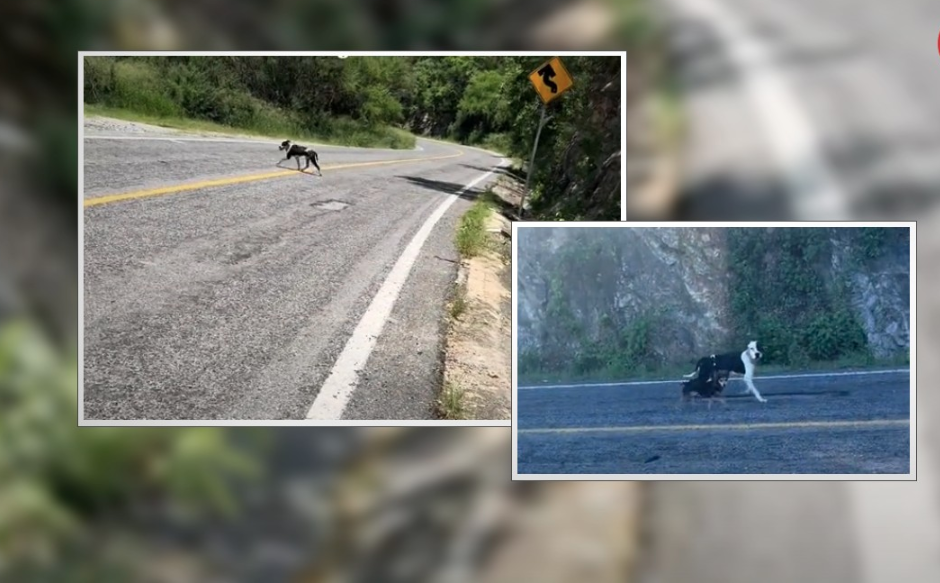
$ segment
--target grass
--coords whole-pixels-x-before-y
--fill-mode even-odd
[[[679,380],[681,376],[690,372],[694,367],[694,363],[678,364],[649,368],[642,367],[628,374],[604,369],[581,374],[563,371],[519,371],[518,376],[519,385],[544,383],[634,381],[675,379]],[[891,368],[909,366],[909,360],[907,355],[890,358],[875,358],[864,355],[850,355],[831,361],[813,361],[799,366],[778,364],[760,365],[757,374],[766,375],[780,374],[795,371],[831,371],[867,368]]]
[[[467,419],[469,413],[465,400],[465,391],[458,386],[452,383],[445,383],[438,401],[438,413],[443,419],[450,420],[460,420]]]
[[[415,136],[404,130],[385,126],[377,128],[369,128],[352,120],[333,120],[326,130],[319,132],[310,132],[299,129],[288,120],[279,117],[275,114],[267,115],[257,123],[264,127],[235,127],[204,120],[185,117],[181,115],[145,113],[124,108],[112,107],[99,104],[84,104],[85,116],[100,116],[151,124],[162,127],[184,130],[264,137],[278,139],[288,139],[299,142],[312,142],[324,144],[365,147],[384,147],[396,149],[413,149],[416,144]]]
[[[457,290],[453,301],[450,306],[450,315],[455,320],[459,319],[467,310],[468,304],[466,297],[466,290],[464,286],[459,286]]]
[[[466,259],[480,255],[488,248],[488,238],[486,228],[486,221],[492,211],[494,194],[489,189],[476,200],[471,208],[460,219],[455,239],[456,246],[461,256]]]

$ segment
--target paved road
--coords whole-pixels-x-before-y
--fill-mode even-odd
[[[84,413],[86,419],[304,419],[326,381],[333,396],[355,387],[341,414],[344,419],[428,419],[439,385],[440,337],[443,307],[455,276],[453,237],[456,222],[474,195],[493,175],[456,198],[452,195],[499,164],[500,159],[480,151],[422,140],[414,152],[318,146],[323,178],[273,167],[280,155],[275,142],[142,135],[135,139],[112,139],[88,135],[84,145]],[[450,197],[456,199],[430,231],[421,227]],[[410,273],[407,262],[393,269],[402,253],[415,255]],[[347,366],[331,375],[341,353]],[[415,237],[428,235],[422,246],[409,245]]]
[[[754,220],[870,218],[923,218],[922,212],[940,203],[940,76],[936,41],[940,24],[940,4],[932,0],[904,0],[897,2],[817,0],[657,0],[669,22],[676,67],[688,120],[688,138],[683,179],[684,217],[702,220]]]
[[[890,2],[830,0],[659,0],[669,20],[688,119],[689,138],[683,182],[685,218],[720,220],[862,218],[918,220],[918,255],[921,267],[940,256],[940,87],[936,40],[940,24],[940,4],[932,0]],[[917,483],[823,483],[674,482],[649,485],[646,503],[644,563],[635,578],[642,583],[715,582],[727,583],[808,581],[878,583],[940,581],[940,443],[940,399],[926,380],[940,375],[940,361],[923,357],[938,352],[940,319],[937,270],[919,272],[917,319],[922,327],[918,340]]]
[[[702,402],[679,404],[679,383],[667,382],[523,389],[518,390],[519,473],[636,474],[672,474],[909,473],[909,375],[908,371],[869,374],[826,376],[779,375],[759,378],[756,383],[768,402],[763,404],[741,394],[743,383],[734,379],[729,386],[726,403],[709,406]]]

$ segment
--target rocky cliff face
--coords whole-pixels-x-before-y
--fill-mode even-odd
[[[851,283],[851,295],[853,310],[864,330],[872,353],[880,358],[908,350],[910,346],[910,248],[905,244],[893,244],[885,246],[881,257],[860,269],[852,265],[848,257],[852,249],[851,244],[837,234],[832,238],[833,250],[831,257],[831,268],[834,273],[845,273]]]
[[[733,349],[752,332],[736,327],[731,298],[734,282],[729,264],[728,230],[715,228],[605,228],[567,227],[522,229],[518,234],[518,316],[520,353],[537,352],[544,359],[572,359],[584,351],[586,346],[608,343],[623,351],[631,341],[622,334],[641,321],[648,321],[648,348],[642,359],[653,365],[687,361],[696,355]],[[909,251],[906,243],[884,243],[876,259],[860,265],[853,254],[852,241],[842,236],[841,230],[832,229],[823,259],[805,268],[819,272],[821,281],[834,281],[843,275],[849,285],[847,302],[866,336],[871,352],[880,358],[909,348]],[[774,248],[766,249],[764,265],[775,265]],[[754,298],[755,302],[773,306],[775,297]]]

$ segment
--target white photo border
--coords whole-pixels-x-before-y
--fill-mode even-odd
[[[541,222],[513,223],[512,232],[512,341],[512,481],[852,481],[916,481],[916,426],[917,422],[916,395],[916,221],[804,221],[782,222]],[[696,228],[703,227],[722,228],[763,228],[826,227],[845,228],[881,227],[909,228],[910,236],[910,388],[909,427],[910,431],[909,452],[910,458],[908,474],[644,474],[519,474],[518,469],[518,378],[517,355],[518,347],[516,298],[517,298],[518,241],[517,232],[519,228]]]
[[[78,58],[78,197],[78,307],[79,322],[78,351],[77,426],[130,426],[134,427],[171,426],[199,426],[330,427],[510,427],[510,420],[483,420],[461,421],[431,420],[333,420],[329,421],[300,419],[284,421],[266,420],[85,420],[84,415],[84,228],[84,57],[130,56],[153,57],[176,56],[204,56],[208,57],[231,56],[335,57],[344,58],[353,56],[406,57],[435,57],[454,56],[475,57],[498,56],[540,56],[548,59],[556,56],[617,57],[621,59],[621,170],[621,221],[626,221],[626,81],[627,51],[541,51],[78,51]],[[533,88],[533,100],[537,96]]]

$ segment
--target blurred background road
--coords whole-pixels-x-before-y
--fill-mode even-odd
[[[784,3],[762,0],[665,0],[658,4],[667,26],[674,75],[680,88],[688,134],[682,153],[684,163],[678,211],[688,219],[865,219],[915,218],[935,202],[940,176],[940,115],[940,81],[936,43],[940,10],[931,0],[905,0],[894,3],[798,0]]]
[[[782,3],[758,0],[665,0],[656,4],[667,30],[670,71],[682,104],[685,133],[677,154],[681,161],[674,204],[666,214],[667,218],[710,220],[821,219],[918,220],[919,320],[924,331],[917,337],[921,380],[937,374],[937,363],[924,357],[937,345],[936,271],[922,269],[937,260],[940,190],[940,60],[935,45],[940,26],[940,4],[923,0],[890,3],[830,1]],[[930,581],[940,576],[940,438],[935,428],[940,414],[940,399],[921,382],[917,405],[918,482],[901,484],[677,483],[648,486],[644,501],[646,545],[641,552],[640,582],[715,581]]]
[[[0,69],[7,75],[0,96],[0,310],[4,332],[0,350],[0,578],[6,581],[287,581],[304,571],[309,581],[423,581],[447,576],[466,581],[466,565],[490,566],[490,580],[515,581],[539,568],[540,581],[625,581],[632,562],[630,484],[511,484],[506,504],[521,511],[501,513],[519,539],[486,538],[494,506],[465,504],[494,475],[503,486],[509,475],[507,429],[406,430],[401,437],[368,431],[273,429],[259,432],[268,443],[258,482],[235,493],[246,509],[281,503],[295,520],[254,526],[267,515],[251,511],[235,524],[203,515],[223,497],[218,481],[242,465],[228,455],[230,442],[242,443],[257,435],[246,430],[75,428],[76,230],[77,134],[75,52],[80,49],[492,49],[627,48],[630,133],[629,198],[637,200],[647,178],[665,177],[652,193],[682,205],[663,204],[669,217],[816,218],[781,183],[792,158],[772,153],[767,142],[779,141],[780,152],[810,161],[813,178],[848,217],[918,219],[918,265],[935,265],[940,255],[939,181],[940,63],[936,50],[940,5],[930,0],[790,2],[715,0],[702,12],[702,4],[631,0],[558,2],[463,0],[451,2],[345,2],[286,0],[273,3],[48,0],[4,5],[0,28]],[[918,405],[919,480],[915,483],[870,484],[703,482],[657,484],[645,489],[641,581],[845,581],[926,583],[940,579],[936,468],[940,398],[922,383]],[[807,125],[774,122],[741,96],[742,71],[728,66],[728,26],[774,48],[774,63],[788,86],[790,120],[803,118]],[[689,116],[681,143],[700,153],[679,170],[648,133],[662,101],[650,100],[669,75],[677,80],[673,93]],[[940,272],[919,271],[919,377],[926,380],[940,375],[940,361],[926,358],[940,348]],[[467,531],[467,542],[502,540],[504,545],[456,543],[452,554],[435,552],[441,540]],[[415,473],[429,459],[454,460],[453,472]],[[195,516],[179,512],[177,500],[195,499]],[[440,569],[391,569],[392,559]],[[498,548],[503,561],[484,561],[487,548]],[[816,144],[806,152],[783,149],[786,144]],[[698,70],[699,78],[678,82],[681,72]],[[351,518],[332,522],[324,507]],[[745,42],[744,61],[755,56]],[[315,548],[303,536],[319,536]],[[350,494],[340,502],[328,493]]]

